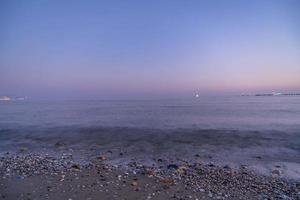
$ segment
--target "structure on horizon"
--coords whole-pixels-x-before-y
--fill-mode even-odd
[[[0,101],[20,101],[28,99],[26,98],[28,97],[18,97],[4,96],[0,96]]]
[[[241,96],[300,96],[300,93],[284,93],[276,92],[272,92],[270,93],[261,93],[255,94],[251,95],[253,94],[242,93]]]

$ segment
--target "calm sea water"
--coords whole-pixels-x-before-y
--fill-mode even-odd
[[[255,130],[260,131],[265,130],[286,131],[300,131],[300,97],[290,97],[286,96],[270,97],[237,97],[204,97],[195,99],[181,100],[124,101],[20,101],[0,102],[0,129],[11,129],[29,127],[38,128],[36,127],[45,128],[70,126],[83,127],[132,127],[162,129],[193,128],[204,129],[223,129],[246,130]]]
[[[67,145],[63,150],[72,149],[73,154],[77,149],[82,158],[93,157],[102,151],[119,152],[127,152],[127,160],[135,158],[152,160],[163,155],[168,158],[173,156],[188,159],[194,159],[195,153],[199,154],[202,161],[205,160],[226,163],[248,164],[261,169],[271,169],[276,165],[281,165],[286,171],[287,176],[300,178],[300,97],[277,96],[267,97],[251,97],[234,96],[230,97],[204,97],[182,100],[117,101],[22,101],[0,102],[0,152],[11,151],[16,151],[21,147],[26,147],[30,150],[39,152],[50,149],[56,150],[55,145],[58,141]],[[120,159],[119,153],[114,153],[110,159],[115,155],[115,161]]]

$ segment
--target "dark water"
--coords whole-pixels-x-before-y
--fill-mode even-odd
[[[236,162],[248,161],[253,162],[257,156],[262,157],[261,162],[273,163],[275,162],[300,164],[300,97],[279,96],[265,97],[236,97],[205,97],[183,100],[119,101],[20,101],[0,102],[0,147],[3,152],[25,146],[32,149],[49,148],[58,141],[67,144],[73,148],[88,149],[92,147],[100,149],[121,149],[128,152],[137,157],[147,155],[176,154],[187,158],[199,152],[204,157],[212,157],[219,161]]]

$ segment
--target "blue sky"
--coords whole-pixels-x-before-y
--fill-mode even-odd
[[[202,94],[219,94],[276,90],[285,91],[300,91],[300,0],[267,0],[259,1],[229,0],[195,1],[191,0],[137,1],[106,1],[26,0],[1,0],[0,7],[0,95],[25,95],[34,98],[90,98],[113,98],[186,97],[191,96],[196,92]]]

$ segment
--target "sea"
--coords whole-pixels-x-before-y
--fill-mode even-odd
[[[11,101],[0,101],[0,150],[1,154],[23,150],[37,153],[71,151],[83,160],[104,152],[118,152],[118,155],[111,155],[111,161],[117,163],[127,162],[133,159],[148,163],[160,157],[172,159],[177,157],[194,162],[212,162],[217,164],[235,166],[246,165],[263,173],[269,173],[275,166],[280,167],[286,177],[300,179],[300,96],[210,96],[187,99],[139,100],[37,100]],[[120,159],[119,152],[124,156]]]

